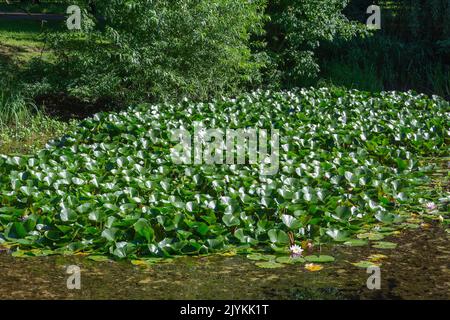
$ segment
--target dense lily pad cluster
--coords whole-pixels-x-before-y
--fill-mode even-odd
[[[0,156],[0,242],[35,254],[81,252],[131,258],[205,253],[223,250],[232,246],[267,246],[287,248],[289,241],[288,233],[292,232],[296,241],[311,239],[315,241],[339,241],[358,244],[363,241],[367,225],[376,224],[396,225],[405,219],[408,206],[419,203],[422,196],[419,187],[426,184],[426,168],[418,167],[419,156],[449,154],[449,103],[438,98],[397,92],[375,94],[335,89],[304,90],[293,92],[277,92],[259,91],[231,99],[195,104],[184,101],[177,105],[140,105],[119,113],[101,113],[85,121],[76,129],[33,156]],[[173,163],[170,149],[177,143],[170,140],[170,130],[182,128],[192,131],[195,121],[202,121],[208,128],[274,128],[280,131],[280,170],[275,176],[261,176],[257,165],[179,165]]]

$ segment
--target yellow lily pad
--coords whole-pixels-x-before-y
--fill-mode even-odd
[[[375,262],[375,263],[388,258],[386,255],[380,254],[373,254],[368,257],[368,259],[369,261],[374,262]]]
[[[305,269],[312,272],[316,272],[322,270],[323,268],[323,266],[317,264],[311,263],[305,265]]]

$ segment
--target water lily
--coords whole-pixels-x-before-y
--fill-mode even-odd
[[[293,257],[297,257],[301,256],[303,251],[304,251],[301,246],[296,245],[292,245],[290,248],[290,251]]]

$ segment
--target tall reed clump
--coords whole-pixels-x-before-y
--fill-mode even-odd
[[[0,129],[2,130],[8,127],[20,127],[24,125],[32,119],[32,117],[39,113],[38,109],[31,99],[28,99],[19,93],[11,91],[6,90],[4,91],[0,91]]]

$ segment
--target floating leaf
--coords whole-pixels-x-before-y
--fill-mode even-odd
[[[361,233],[363,234],[358,234],[357,237],[361,239],[367,239],[373,241],[380,240],[384,239],[385,236],[383,234],[379,233]]]
[[[398,246],[397,245],[396,243],[388,242],[376,242],[376,243],[372,245],[372,247],[380,249],[394,249]]]
[[[368,244],[368,242],[364,240],[360,239],[352,239],[345,242],[344,245],[349,246],[357,247],[362,246],[364,246]]]
[[[388,258],[386,255],[380,254],[373,254],[368,257],[368,259],[369,261],[374,262],[375,262],[375,263]]]
[[[144,260],[131,260],[131,263],[136,266],[144,267],[148,267],[150,265]]]
[[[270,261],[268,262],[257,262],[256,265],[257,266],[261,268],[271,269],[280,268],[284,267],[284,265],[276,262]]]
[[[104,262],[109,261],[109,258],[105,256],[95,255],[90,255],[92,256],[87,256],[87,259],[99,262]]]
[[[312,272],[316,272],[322,270],[323,268],[323,266],[316,264],[310,263],[305,265],[305,269]]]
[[[306,260],[301,257],[298,257],[294,258],[287,256],[283,256],[285,257],[277,257],[275,261],[279,263],[285,264],[289,264],[304,263],[305,261]]]
[[[273,230],[269,230],[268,235],[271,242],[277,244],[285,244],[289,243],[289,238],[287,234],[283,231],[282,230],[278,230],[272,229]]]
[[[318,263],[325,263],[334,262],[335,260],[335,258],[331,256],[327,255],[318,255],[320,256],[312,255],[308,255],[310,256],[305,256],[304,259],[309,262]]]
[[[351,264],[357,267],[366,269],[370,267],[375,267],[380,265],[371,261],[367,261],[363,260],[356,263],[353,263]]]

